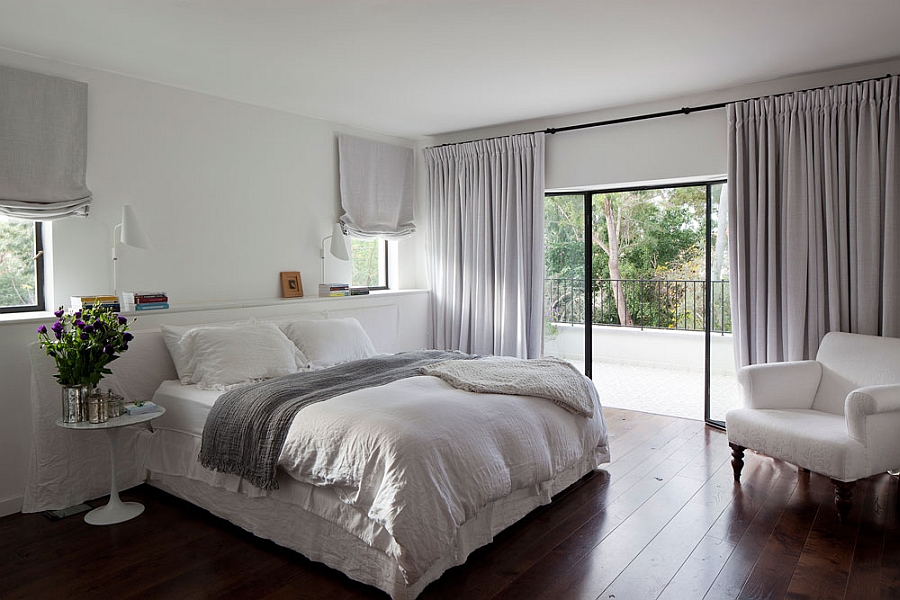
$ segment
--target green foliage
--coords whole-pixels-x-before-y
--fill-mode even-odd
[[[381,267],[380,252],[384,245],[384,241],[377,239],[361,239],[351,238],[351,286],[381,287]]]
[[[673,284],[673,280],[703,281],[705,277],[705,244],[706,186],[685,187],[605,193],[592,195],[592,266],[595,285],[593,304],[594,322],[617,324],[619,317],[610,280],[610,258],[604,248],[611,248],[604,204],[609,200],[618,239],[618,267],[623,280],[648,280],[642,283],[630,281],[624,285],[628,311],[635,323],[653,327],[703,327],[703,284]],[[584,216],[582,195],[547,196],[545,203],[545,272],[548,280],[547,303],[550,318],[571,316],[571,321],[583,320],[584,300],[583,286],[564,284],[565,279],[584,279]],[[717,202],[723,186],[713,186],[713,202]],[[730,317],[717,314],[718,327],[725,319],[730,329]],[[718,290],[720,310],[728,293]]]
[[[54,376],[61,385],[87,385],[96,386],[105,374],[111,374],[108,364],[118,358],[120,354],[128,350],[128,344],[134,337],[128,330],[128,319],[100,306],[67,313],[61,306],[55,313],[57,320],[50,329],[42,324],[37,330],[39,342],[48,355],[54,358],[58,372]]]
[[[34,256],[34,226],[33,222],[0,219],[0,307],[29,306],[36,304],[36,274]]]
[[[564,195],[560,196],[548,197],[545,206],[545,274],[549,278],[571,279],[584,277],[584,213],[582,196]]]

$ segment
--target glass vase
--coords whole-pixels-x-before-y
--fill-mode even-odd
[[[88,422],[95,424],[104,423],[108,421],[108,409],[107,398],[99,390],[95,390],[89,395],[87,400],[88,406]]]
[[[88,421],[88,398],[92,391],[92,386],[86,385],[62,385],[62,422],[69,423]]]

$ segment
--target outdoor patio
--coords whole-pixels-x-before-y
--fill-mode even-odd
[[[598,390],[602,405],[606,406],[699,420],[704,420],[704,385],[702,372],[594,361],[593,366],[593,380]],[[723,421],[726,410],[740,406],[739,386],[733,375],[715,375],[711,375],[711,396],[713,400],[713,418]],[[584,373],[584,361],[569,360]]]
[[[704,337],[703,332],[594,326],[592,330],[592,377],[600,395],[601,403],[606,406],[700,420],[704,420]],[[722,421],[728,409],[740,406],[740,390],[734,372],[731,336],[715,334],[711,338],[711,418]],[[544,354],[567,359],[584,373],[584,328],[580,325],[559,324],[545,339]]]

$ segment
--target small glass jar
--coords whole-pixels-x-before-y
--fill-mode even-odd
[[[95,392],[88,397],[88,418],[89,422],[95,424],[104,423],[108,421],[108,415],[107,396],[99,392]]]
[[[109,389],[106,396],[107,400],[107,407],[108,417],[112,418],[120,416],[124,410],[124,398]]]

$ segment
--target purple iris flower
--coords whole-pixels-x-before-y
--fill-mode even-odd
[[[105,345],[103,350],[106,354],[110,356],[114,355],[115,351],[115,350],[112,345],[106,344],[108,345]]]
[[[118,320],[119,324],[123,325],[127,324],[127,318],[123,316],[118,316]]]
[[[82,316],[82,312],[79,310],[80,311],[76,311],[73,316],[74,316],[75,319],[79,319],[80,320]]]
[[[95,328],[91,325],[85,325],[83,329],[84,333],[89,334],[93,333]]]
[[[85,323],[80,319],[76,319],[73,323],[75,326],[82,330],[84,329],[85,325]]]
[[[54,314],[57,318],[58,319],[62,317],[64,313],[64,311],[61,307],[60,309],[54,312]]]
[[[47,334],[47,328],[45,325],[41,325],[37,330],[37,333],[42,335]]]
[[[126,343],[134,339],[134,336],[129,332],[125,332],[123,335],[123,339]]]
[[[80,335],[80,339],[86,341],[88,340],[90,336],[87,333],[83,332]]]

